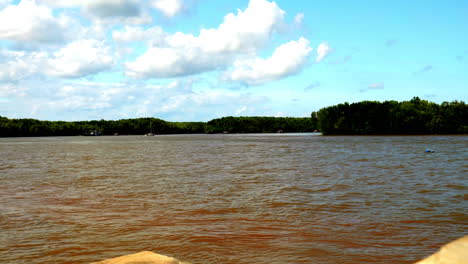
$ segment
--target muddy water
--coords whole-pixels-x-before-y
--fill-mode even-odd
[[[205,135],[90,137],[28,138],[0,139],[0,258],[2,263],[85,263],[145,250],[173,256],[196,263],[242,264],[247,263],[357,263],[410,263],[432,252],[437,247],[467,233],[468,217],[468,136],[382,137],[332,137],[282,134],[278,135]],[[425,148],[433,149],[436,153],[424,153]]]

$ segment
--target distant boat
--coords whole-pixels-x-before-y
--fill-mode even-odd
[[[152,127],[152,121],[150,121],[150,132],[145,134],[145,136],[154,136],[154,135]]]
[[[97,130],[93,130],[93,131],[88,132],[90,133],[86,133],[82,136],[101,136],[102,134],[101,132]]]

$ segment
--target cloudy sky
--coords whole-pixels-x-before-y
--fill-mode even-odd
[[[367,100],[408,100],[415,96],[435,102],[459,100],[468,101],[468,1],[452,0],[443,1],[421,0],[366,1],[263,0],[30,0],[0,0],[0,115],[12,118],[34,118],[44,120],[76,120],[133,118],[153,116],[170,121],[204,121],[224,116],[307,116],[323,107],[339,103]]]

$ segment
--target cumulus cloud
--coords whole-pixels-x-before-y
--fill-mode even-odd
[[[0,0],[0,8],[2,8],[8,5],[13,1],[11,0]]]
[[[90,39],[83,39],[71,43],[53,54],[52,58],[48,60],[46,74],[54,76],[73,78],[81,77],[99,72],[109,68],[113,65],[114,61],[110,52],[110,48],[102,41]]]
[[[153,20],[146,10],[150,7],[146,3],[146,1],[140,0],[59,0],[61,1],[53,0],[35,0],[50,7],[57,8],[80,8],[84,14],[96,22],[111,24],[145,24],[149,23]]]
[[[198,36],[178,32],[165,38],[165,46],[151,48],[144,54],[132,62],[126,63],[127,75],[142,78],[159,78],[183,76],[218,69],[226,66],[230,63],[240,54],[254,54],[264,46],[270,38],[272,33],[279,30],[284,22],[284,12],[275,3],[264,0],[251,0],[248,6],[244,11],[238,10],[237,14],[231,13],[225,16],[223,22],[218,28],[202,29]]]
[[[26,83],[21,85],[11,84],[0,84],[0,96],[15,96],[12,102],[3,102],[2,107],[6,107],[2,114],[9,117],[22,116],[39,118],[44,115],[48,115],[47,119],[62,120],[117,119],[131,117],[154,116],[173,121],[207,121],[206,112],[211,113],[211,117],[232,115],[241,108],[245,109],[243,113],[248,114],[258,113],[269,101],[266,97],[253,95],[249,93],[239,93],[235,91],[222,91],[210,89],[196,92],[192,88],[194,81],[186,78],[158,84],[134,83],[109,83],[85,82],[77,80],[59,80],[53,83],[42,82],[34,83]],[[41,113],[40,117],[33,114],[33,112]]]
[[[323,42],[317,48],[317,54],[316,61],[317,63],[321,61],[331,52],[332,52],[332,48],[327,44],[329,43]]]
[[[152,6],[161,12],[166,16],[169,17],[173,17],[183,10],[183,5],[182,0],[156,0],[152,1]]]
[[[87,0],[36,0],[36,2],[52,7],[57,8],[70,8],[80,6],[86,4]]]
[[[136,0],[93,0],[91,1],[86,1],[85,8],[86,11],[96,16],[104,18],[113,17],[132,17],[139,16],[141,11],[140,7],[140,3]]]
[[[306,64],[308,56],[312,50],[307,39],[301,38],[297,41],[291,41],[278,47],[274,52],[270,58],[265,59],[259,58],[249,59],[245,60],[241,59],[234,62],[234,69],[227,74],[226,79],[233,81],[238,81],[253,85],[261,84],[270,81],[275,80],[297,73]]]
[[[0,110],[9,117],[32,117],[44,119],[112,119],[142,116],[157,116],[170,120],[204,120],[209,117],[237,114],[271,114],[273,110],[267,107],[270,102],[268,98],[232,89],[212,88],[219,75],[234,85],[245,84],[256,85],[288,77],[301,71],[311,59],[312,48],[307,38],[289,39],[279,46],[273,46],[274,42],[289,35],[275,36],[285,33],[284,29],[297,30],[294,26],[303,22],[304,14],[298,13],[291,22],[293,27],[286,26],[284,11],[272,0],[250,0],[247,7],[227,14],[219,25],[204,28],[197,32],[170,32],[157,25],[140,25],[152,21],[152,15],[158,12],[168,17],[173,17],[187,10],[187,0],[25,0],[16,1],[0,0],[0,38],[4,40],[3,48],[0,47]],[[125,83],[98,83],[102,76],[92,77],[101,72],[106,72],[106,80],[121,80]],[[213,72],[203,76],[204,80],[184,76],[207,72]],[[163,80],[145,80],[150,78],[160,78]],[[135,78],[122,78],[124,74]],[[174,82],[164,79],[174,77]],[[191,88],[196,81],[196,89]]]
[[[18,80],[22,78],[29,69],[28,64],[17,55],[20,55],[13,52],[0,52],[0,83],[5,82],[10,82]]]
[[[83,8],[83,12],[84,11],[97,17],[105,18],[108,17],[129,17],[141,15],[140,14],[142,10],[143,4],[142,0],[36,0],[36,2],[55,8]]]
[[[6,112],[7,116],[20,116],[41,118],[41,116],[47,115],[49,120],[80,120],[99,119],[103,118],[114,119],[122,118],[121,113],[116,114],[115,110],[125,112],[125,102],[127,98],[136,88],[120,83],[102,83],[64,80],[58,79],[52,83],[42,80],[33,83],[29,82],[9,85],[11,89],[19,89],[16,87],[27,89],[25,94],[22,98],[16,97],[11,102],[15,104],[15,108],[6,103],[7,108]]]
[[[43,52],[33,52],[27,53],[23,51],[0,51],[0,82],[8,83],[15,82],[25,79],[39,72],[41,67],[47,55]]]
[[[38,5],[35,1],[29,0],[21,0],[18,5],[10,5],[0,11],[0,38],[15,41],[42,43],[56,43],[64,41],[65,37],[65,30],[69,25],[70,19],[64,16],[56,17],[53,14],[52,10],[43,5]]]
[[[33,87],[29,84],[23,84],[22,86],[30,87],[29,95],[22,98],[18,98],[14,101],[18,106],[15,113],[7,116],[21,116],[41,118],[42,115],[47,115],[49,120],[83,120],[107,118],[111,119],[110,113],[116,106],[120,106],[120,99],[124,96],[119,94],[109,95],[109,91],[116,90],[117,86],[109,83],[104,86],[98,83],[76,83],[64,82],[59,80],[53,83],[36,82]]]
[[[284,23],[284,16],[285,12],[277,6],[276,2],[269,2],[265,0],[251,0],[248,6],[244,11],[238,10],[237,16],[231,13],[225,16],[222,24],[216,29],[202,29],[197,40],[197,45],[207,52],[239,52],[254,52],[263,47],[270,38],[271,34],[280,30]]]
[[[152,46],[159,45],[163,45],[165,38],[168,34],[164,32],[162,28],[158,26],[156,26],[145,29],[141,27],[131,26],[126,26],[121,30],[117,30],[112,32],[112,37],[116,42],[125,43],[129,43],[133,42],[144,41],[148,42]]]
[[[205,120],[204,114],[208,111],[214,116],[223,116],[230,115],[239,111],[239,109],[243,109],[242,113],[247,114],[256,112],[260,108],[264,106],[269,100],[262,96],[257,96],[247,93],[240,93],[229,91],[206,90],[201,92],[197,92],[192,90],[193,81],[188,80],[182,81],[175,81],[165,85],[147,86],[146,90],[148,94],[144,101],[134,105],[139,116],[157,115],[170,120]]]
[[[2,83],[0,82],[0,99],[4,99],[2,98],[1,97],[11,97],[9,96],[18,97],[26,97],[28,94],[28,89],[19,86],[11,83]]]
[[[144,55],[139,57],[136,61],[132,62],[126,63],[127,70],[127,75],[139,78],[162,78],[177,77],[200,73],[206,71],[212,70],[223,65],[223,60],[220,55],[216,58],[210,58],[205,54],[196,49],[188,50],[169,48],[159,48],[155,47],[148,50]]]

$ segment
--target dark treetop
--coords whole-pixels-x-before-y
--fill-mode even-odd
[[[414,97],[412,100],[400,102],[394,101],[377,102],[375,101],[365,101],[351,104],[347,103],[327,107],[312,113],[312,117],[317,123],[319,129],[325,135],[372,135],[385,134],[389,135],[402,134],[468,134],[468,106],[463,102],[455,101],[438,104]]]

